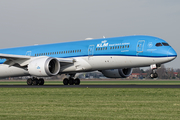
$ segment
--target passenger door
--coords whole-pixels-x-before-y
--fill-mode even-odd
[[[88,56],[93,56],[94,52],[94,45],[89,45],[88,50]]]
[[[145,44],[145,40],[139,40],[137,44],[137,51],[136,55],[138,56],[143,54],[144,46]]]

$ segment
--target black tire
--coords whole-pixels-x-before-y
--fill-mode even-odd
[[[158,78],[158,74],[156,73],[154,73],[154,78]]]
[[[152,72],[150,75],[151,80],[152,79],[154,78],[154,74]]]
[[[38,85],[39,83],[38,79],[35,79],[32,81],[33,85]]]
[[[27,85],[32,85],[33,83],[31,78],[27,79]]]
[[[76,85],[80,85],[80,80],[81,79],[77,78],[74,80],[75,84]]]
[[[73,78],[69,78],[69,85],[74,85],[74,79]]]
[[[39,80],[39,85],[44,85],[44,80],[45,79],[41,78]]]
[[[63,81],[64,86],[65,85],[68,85],[69,83],[69,81],[66,77]]]

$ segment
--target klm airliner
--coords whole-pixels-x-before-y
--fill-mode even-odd
[[[70,76],[70,77],[64,79],[63,82],[64,85],[80,85],[80,79],[75,77],[75,73],[84,72],[95,71],[97,70],[103,73],[105,77],[112,78],[125,78],[131,75],[133,68],[138,67],[144,67],[151,66],[152,72],[150,75],[151,78],[158,78],[156,71],[162,64],[169,62],[173,60],[177,57],[177,54],[173,48],[165,41],[159,38],[151,36],[135,35],[133,36],[126,36],[122,37],[106,38],[86,40],[73,42],[69,42],[50,44],[21,47],[14,48],[0,49],[0,77],[2,78],[6,77],[25,76],[31,76],[31,78],[27,79],[27,85],[44,85],[44,81],[43,77],[54,76],[60,74],[66,74]]]

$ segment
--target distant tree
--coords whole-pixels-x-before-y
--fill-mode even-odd
[[[180,78],[180,69],[177,69],[174,71],[178,73],[176,77],[179,78]]]
[[[168,79],[175,79],[174,70],[173,68],[168,68],[166,69],[167,73]]]
[[[160,79],[168,79],[168,77],[166,69],[164,65],[160,65],[162,66],[158,69],[157,70],[159,80]]]
[[[147,73],[146,78],[150,78],[150,75],[152,71],[149,67],[149,69],[147,69],[146,68],[145,73]]]
[[[134,68],[133,71],[133,73],[143,73],[141,69],[139,68]]]
[[[141,69],[141,73],[145,73],[144,69]]]

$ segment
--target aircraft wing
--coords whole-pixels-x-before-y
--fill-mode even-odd
[[[0,58],[3,58],[7,60],[2,64],[6,64],[10,66],[14,66],[16,63],[20,65],[21,66],[26,66],[28,63],[31,57],[32,56],[19,55],[5,54],[0,54]]]
[[[30,59],[31,57],[30,56],[18,55],[4,54],[0,54],[0,58],[11,59]]]
[[[5,54],[0,54],[0,58],[3,58],[7,60],[3,63],[6,64],[7,64],[11,66],[15,65],[17,62],[20,66],[24,66],[28,65],[32,57],[32,56],[19,55]],[[55,58],[61,63],[74,63],[75,61],[75,59],[71,58]]]

